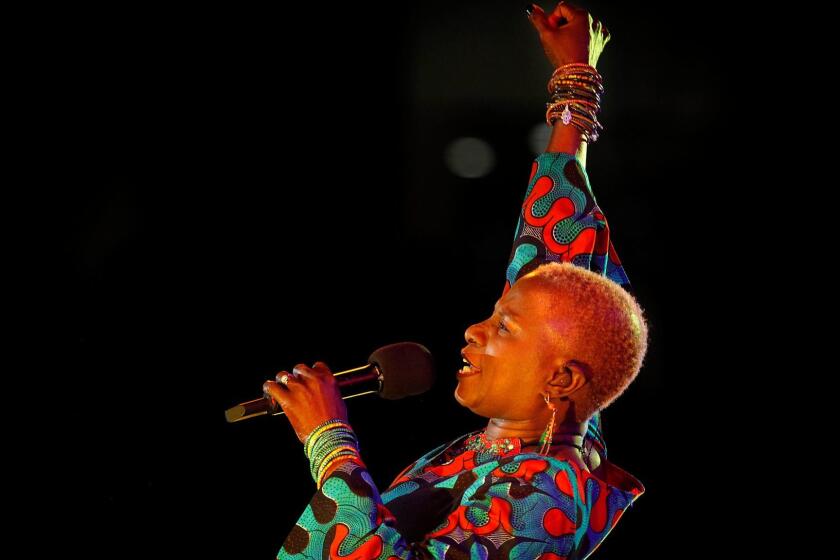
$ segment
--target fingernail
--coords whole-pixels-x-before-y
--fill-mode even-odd
[[[533,4],[526,4],[525,9],[527,16],[530,17],[533,11]]]

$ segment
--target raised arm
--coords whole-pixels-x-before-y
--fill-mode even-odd
[[[587,144],[585,135],[572,123],[556,120],[545,152],[537,156],[532,164],[529,182],[521,210],[507,267],[503,293],[507,292],[517,279],[545,262],[570,262],[606,276],[632,292],[630,283],[612,243],[606,217],[596,201],[585,167]],[[587,64],[594,69],[602,51],[609,39],[608,30],[584,10],[561,3],[548,15],[535,3],[530,19],[536,29],[549,62],[556,68],[571,64]],[[579,96],[579,86],[567,86],[569,97]],[[579,98],[585,102],[589,99],[584,95]]]
[[[570,262],[606,276],[632,293],[631,285],[613,245],[606,216],[597,203],[585,169],[576,155],[565,151],[547,151],[538,155],[532,163],[530,178],[521,209],[507,266],[503,295],[521,277],[546,262]],[[565,132],[552,135],[568,147],[574,143],[561,138],[569,133]]]
[[[607,220],[596,200],[586,170],[587,141],[580,129],[559,120],[554,123],[547,149],[533,160],[529,181],[521,209],[507,266],[503,294],[523,275],[546,262],[571,262],[610,278],[632,294],[631,285],[613,245]],[[609,40],[609,33],[603,25],[582,9],[559,4],[551,14],[546,14],[538,5],[533,5],[533,12],[529,17],[539,35],[540,41],[550,63],[555,68],[572,63],[586,63],[595,68],[603,48]],[[608,453],[602,433],[602,420],[599,411],[590,419],[586,445],[593,452],[586,458],[593,470]]]

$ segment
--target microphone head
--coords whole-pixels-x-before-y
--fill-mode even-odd
[[[383,377],[383,386],[378,396],[391,400],[400,399],[408,396],[420,394],[429,390],[435,381],[435,369],[433,357],[429,350],[421,344],[410,342],[400,342],[380,347],[369,356],[368,362],[377,365]]]

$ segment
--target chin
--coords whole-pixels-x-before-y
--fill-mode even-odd
[[[458,386],[455,387],[454,394],[455,400],[463,407],[468,409],[475,414],[482,417],[491,418],[488,416],[475,409],[474,406],[462,398],[459,394],[458,390]]]
[[[469,409],[472,410],[468,402],[463,399],[459,393],[460,383],[456,386],[456,387],[453,394],[454,394],[455,399],[461,406]]]
[[[458,390],[461,384],[457,384],[455,389],[453,393],[455,400],[462,406],[467,406],[460,396]]]

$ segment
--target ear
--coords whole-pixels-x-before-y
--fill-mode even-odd
[[[571,360],[564,360],[556,364],[548,381],[548,387],[549,393],[552,398],[560,398],[566,400],[589,383],[591,376],[591,368],[586,364],[578,360],[569,359]]]

